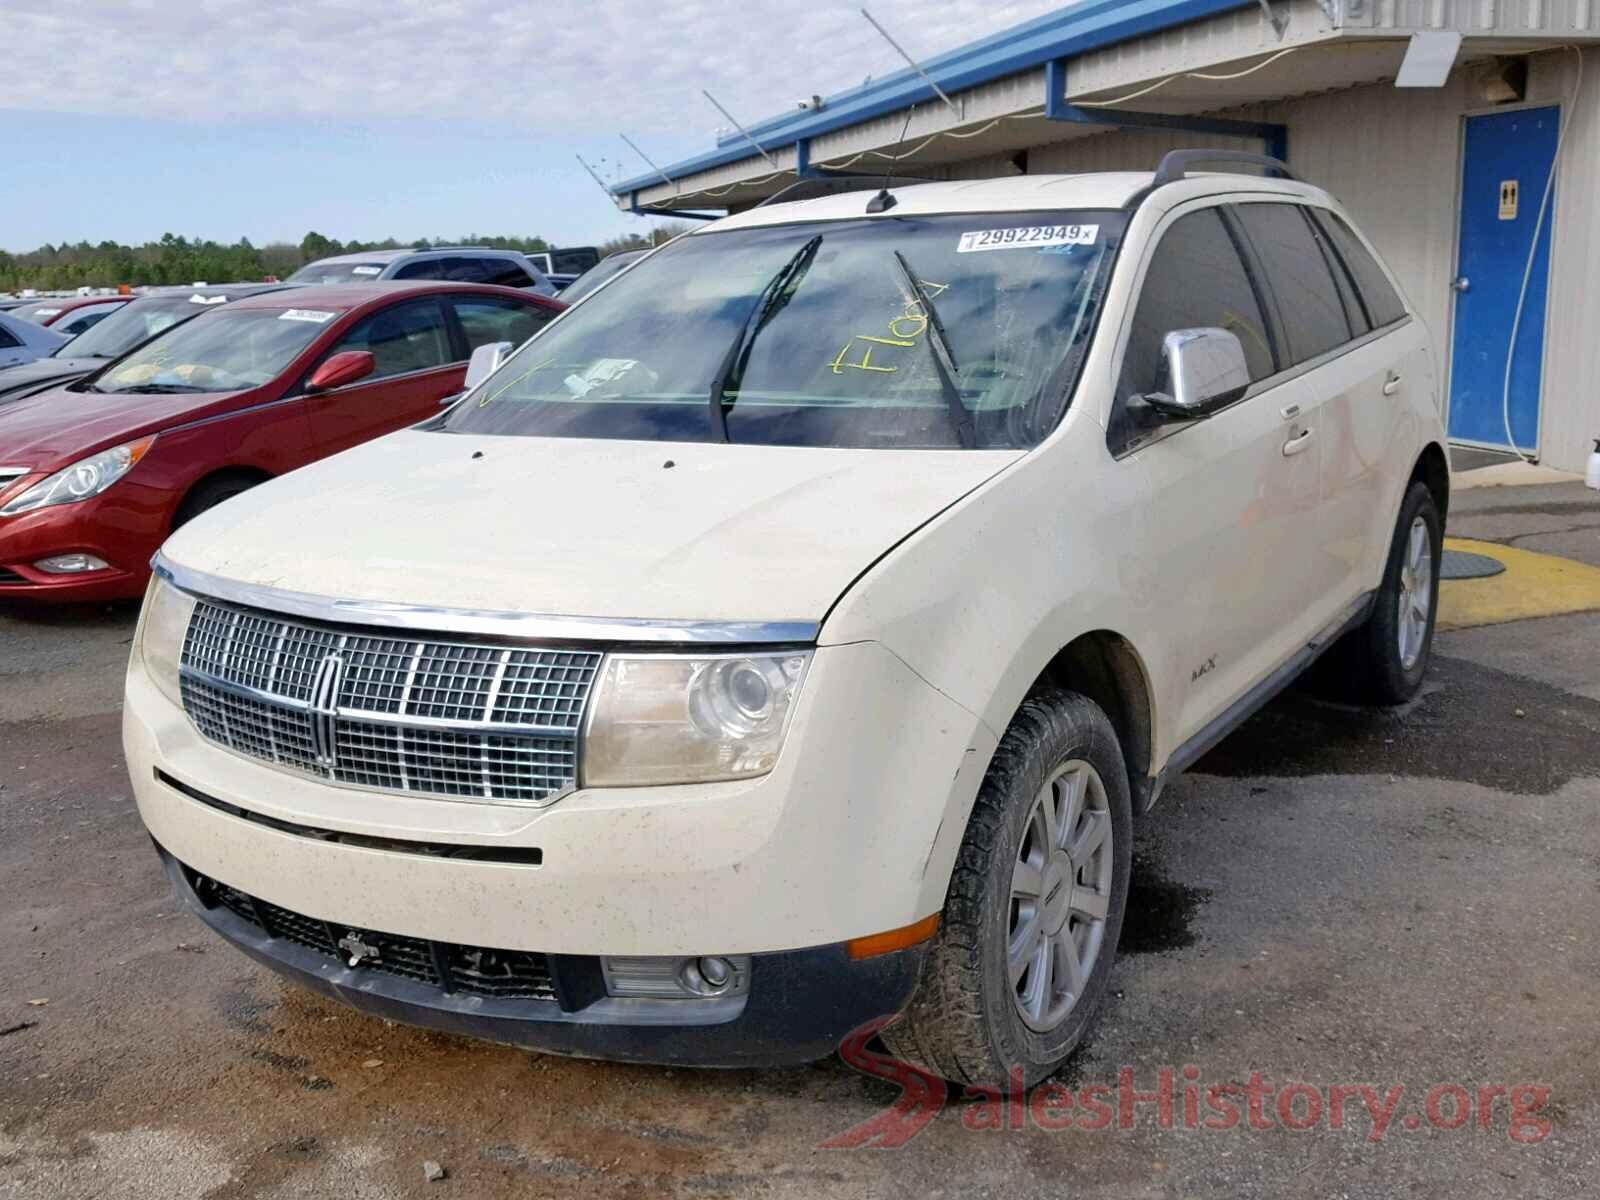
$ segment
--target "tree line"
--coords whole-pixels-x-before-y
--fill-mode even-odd
[[[304,264],[330,255],[371,250],[412,248],[423,249],[446,245],[481,245],[530,253],[552,248],[542,237],[473,234],[453,239],[433,238],[403,242],[389,237],[380,241],[340,241],[310,230],[297,245],[278,241],[257,247],[246,237],[230,244],[166,234],[158,241],[132,246],[111,241],[50,244],[20,254],[0,250],[0,291],[15,292],[27,288],[42,290],[71,290],[82,286],[101,287],[237,282],[287,277]],[[601,255],[658,244],[680,230],[672,225],[660,225],[641,235],[632,234],[599,244]]]

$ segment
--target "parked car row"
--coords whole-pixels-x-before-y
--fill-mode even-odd
[[[0,331],[39,351],[38,361],[16,373],[0,370],[0,599],[95,601],[139,596],[146,584],[151,556],[172,531],[205,510],[265,480],[427,417],[462,388],[467,360],[478,345],[525,342],[565,306],[535,292],[489,285],[423,281],[210,288],[125,301],[122,311],[70,343],[46,328],[0,314]]]
[[[64,297],[41,297],[26,302],[11,310],[12,314],[71,337],[83,332],[131,301],[132,296],[68,296]]]
[[[232,299],[277,289],[285,285],[261,284],[240,284],[183,289],[173,294],[152,294],[131,299],[102,321],[31,362],[0,371],[0,404],[87,374],[169,328]]]

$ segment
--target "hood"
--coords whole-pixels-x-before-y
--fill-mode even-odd
[[[104,366],[108,360],[92,358],[48,357],[0,370],[0,403],[16,399],[20,393],[31,391],[53,383],[64,383]]]
[[[1022,455],[1020,451],[901,451],[469,436],[409,430],[378,440],[251,490],[184,526],[162,550],[174,563],[240,582],[350,600],[568,616],[673,620],[791,621],[820,619],[855,578],[898,541]]]
[[[161,394],[119,393],[106,394],[72,390],[62,385],[0,404],[0,462],[51,471],[99,450],[230,407],[251,394],[245,392]]]

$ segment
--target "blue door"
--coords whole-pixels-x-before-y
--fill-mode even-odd
[[[1448,430],[1452,440],[1509,447],[1505,398],[1506,363],[1522,285],[1542,199],[1556,151],[1559,113],[1556,107],[1541,107],[1467,118],[1462,183]],[[1527,287],[1511,363],[1508,424],[1516,447],[1532,452],[1537,445],[1549,252],[1555,201],[1552,193]]]

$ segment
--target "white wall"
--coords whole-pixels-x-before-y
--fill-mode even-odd
[[[1463,115],[1485,107],[1476,89],[1477,64],[1459,67],[1444,88],[1400,91],[1385,82],[1226,114],[1289,124],[1290,163],[1297,174],[1337,194],[1380,249],[1433,333],[1442,379],[1447,379]],[[1600,95],[1600,48],[1590,48],[1579,104],[1567,109],[1577,69],[1574,54],[1566,50],[1542,53],[1531,58],[1527,98],[1530,103],[1561,103],[1568,128],[1557,184],[1540,447],[1546,465],[1580,472],[1595,437],[1600,437],[1600,279]],[[1152,168],[1166,150],[1193,145],[1261,152],[1259,141],[1132,130],[1040,146],[1030,150],[1029,173]]]

